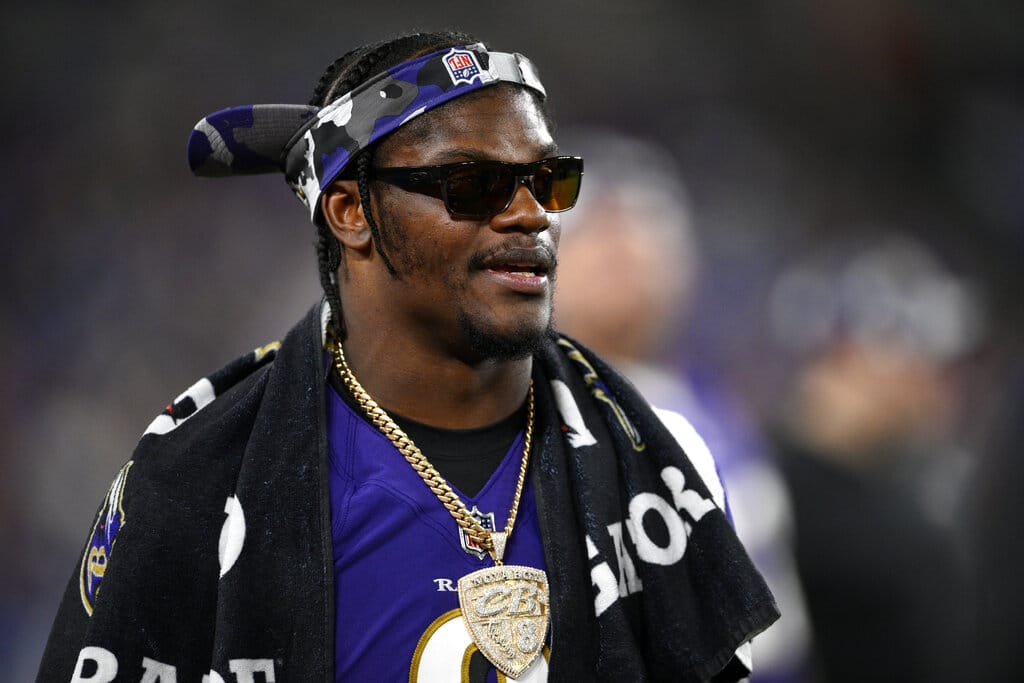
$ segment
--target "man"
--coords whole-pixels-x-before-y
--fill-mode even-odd
[[[583,160],[558,155],[543,102],[546,94],[531,63],[520,55],[493,52],[462,34],[416,34],[354,50],[327,68],[309,106],[249,106],[218,112],[199,122],[190,142],[190,163],[201,176],[283,170],[317,226],[320,275],[326,298],[278,345],[261,348],[193,386],[154,421],[115,481],[100,512],[54,627],[40,673],[41,680],[114,681],[496,680],[734,680],[747,672],[740,647],[777,617],[774,603],[722,514],[724,499],[704,444],[675,420],[680,443],[622,378],[585,349],[549,330],[559,214],[576,203]]]

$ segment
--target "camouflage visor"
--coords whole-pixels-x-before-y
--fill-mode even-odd
[[[449,48],[399,64],[375,76],[322,108],[300,105],[249,105],[230,108],[210,114],[195,125],[188,142],[188,162],[197,176],[216,176],[284,172],[288,183],[316,221],[321,192],[342,173],[359,151],[421,114],[448,101],[487,86],[507,81],[531,88],[544,97],[546,93],[530,60],[517,53],[488,52],[482,43],[466,46]]]

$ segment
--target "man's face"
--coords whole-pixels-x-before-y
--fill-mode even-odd
[[[441,200],[378,182],[372,185],[375,214],[383,236],[383,246],[398,271],[398,277],[379,277],[375,289],[382,308],[389,309],[422,343],[471,361],[525,357],[531,353],[550,325],[555,261],[559,231],[557,215],[546,213],[524,184],[519,186],[511,205],[505,212],[482,220],[450,216]],[[530,162],[554,155],[555,146],[547,123],[533,96],[520,88],[496,86],[456,100],[423,115],[384,141],[373,160],[376,167],[425,166],[477,160]]]

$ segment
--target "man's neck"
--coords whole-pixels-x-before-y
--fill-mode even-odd
[[[449,429],[468,429],[490,425],[507,417],[520,408],[527,395],[532,368],[532,358],[516,360],[485,360],[470,362],[438,347],[424,347],[410,343],[406,340],[353,333],[348,334],[344,347],[348,363],[359,381],[374,400],[384,408],[426,425]]]

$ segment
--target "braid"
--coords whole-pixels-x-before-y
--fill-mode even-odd
[[[310,106],[324,107],[341,95],[350,91],[375,74],[409,59],[448,47],[471,44],[479,41],[472,36],[457,32],[415,33],[351,50],[331,63],[322,74],[309,101]],[[342,253],[339,243],[324,223],[318,226],[317,252],[320,280],[331,311],[331,324],[339,339],[344,339],[344,325],[337,273],[342,264]],[[397,277],[397,272],[383,249],[380,230],[372,214],[369,185],[373,156],[373,147],[363,149],[355,159],[355,173],[365,217],[371,232],[375,248],[390,274]]]
[[[358,48],[350,51],[338,58],[327,67],[319,80],[309,101],[310,106],[322,106],[326,99],[327,92],[335,81],[339,70],[358,50]]]
[[[325,92],[325,104],[334,100],[340,95],[353,89],[362,82],[380,71],[376,66],[390,51],[386,44],[381,46],[364,48],[350,53],[356,60],[345,73],[345,78],[337,81]]]
[[[320,282],[331,311],[330,323],[338,339],[344,339],[344,320],[341,314],[342,310],[337,279],[337,272],[341,263],[339,243],[330,232],[325,223],[320,223],[317,228],[317,240],[316,247],[318,259],[318,266]]]
[[[375,247],[389,272],[393,277],[398,277],[398,273],[383,250],[381,234],[371,210],[371,199],[369,189],[369,172],[372,165],[373,149],[367,149],[357,158],[357,181],[360,197],[364,211],[364,215],[371,232]]]

